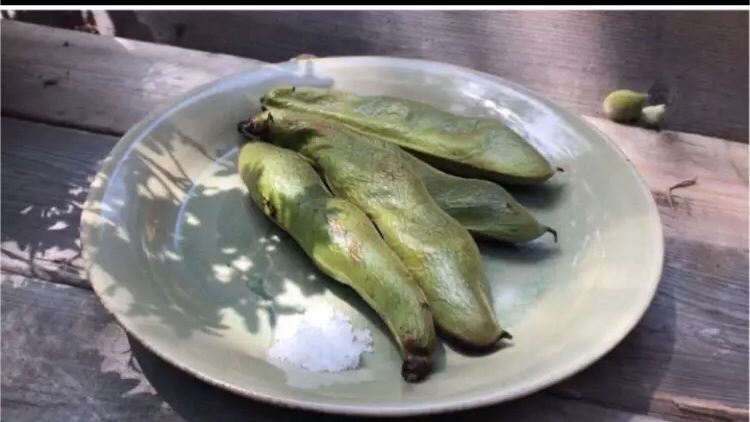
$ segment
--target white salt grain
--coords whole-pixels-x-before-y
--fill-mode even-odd
[[[372,352],[372,339],[370,331],[354,329],[349,319],[326,304],[320,304],[309,309],[303,314],[284,319],[277,324],[275,332],[276,338],[275,343],[268,353],[271,359],[285,361],[294,365],[313,372],[338,372],[359,367],[361,355],[366,352]]]

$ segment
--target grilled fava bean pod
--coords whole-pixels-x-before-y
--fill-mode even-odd
[[[433,366],[436,337],[433,319],[427,299],[415,282],[406,267],[386,244],[367,215],[351,202],[333,197],[308,161],[297,153],[262,142],[249,142],[242,146],[238,159],[239,172],[254,202],[267,217],[292,236],[320,270],[335,280],[349,286],[377,312],[394,336],[403,357],[402,376],[406,381],[416,382],[425,378]]]
[[[430,194],[440,207],[471,232],[481,237],[512,243],[532,241],[549,232],[557,241],[557,231],[540,223],[536,217],[513,197],[510,193],[498,184],[486,180],[464,178],[448,174],[433,167],[393,144],[373,136],[366,135],[358,138],[363,142],[391,151],[399,156],[422,181]]]
[[[543,183],[555,174],[555,170],[546,159],[528,142],[501,121],[495,119],[460,116],[417,101],[385,96],[362,96],[337,90],[313,87],[280,87],[267,92],[261,99],[261,106],[268,108],[279,108],[315,114],[337,121],[396,144],[414,154],[419,158],[448,173],[469,178],[486,179],[496,182],[522,185]]]

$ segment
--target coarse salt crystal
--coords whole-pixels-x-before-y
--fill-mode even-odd
[[[268,354],[271,359],[284,361],[313,372],[340,372],[345,370],[354,369],[359,366],[361,355],[366,352],[373,352],[371,332],[353,328],[349,319],[344,315],[336,311],[329,304],[320,304],[308,309],[303,315],[296,315],[278,322],[275,331],[276,339]]]

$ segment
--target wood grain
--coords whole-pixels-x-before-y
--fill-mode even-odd
[[[646,90],[654,83],[667,84],[674,98],[667,121],[670,129],[748,142],[748,11],[523,11],[307,11],[119,11],[95,14],[102,33],[269,61],[281,61],[301,53],[311,53],[321,56],[350,55],[387,55],[422,58],[466,66],[513,80],[552,98],[584,114],[596,115],[607,92],[620,88]]]
[[[171,366],[147,350],[137,341],[127,336],[90,291],[15,275],[3,274],[1,283],[2,311],[2,368],[1,383],[3,419],[14,422],[103,421],[132,422],[198,422],[219,421],[290,422],[309,418],[311,414],[268,405],[242,398],[204,383]],[[410,421],[446,422],[457,417],[468,422],[512,420],[535,422],[659,422],[656,418],[628,413],[541,393],[507,404],[429,418],[409,418]],[[324,422],[347,422],[357,419],[328,415],[317,415]]]
[[[164,102],[201,84],[230,73],[227,66],[233,70],[248,69],[258,65],[255,61],[244,62],[241,58],[212,55],[178,48],[90,35],[10,21],[2,25],[2,110],[4,114],[119,135]],[[748,146],[715,138],[669,131],[657,132],[615,124],[599,118],[589,117],[590,122],[613,140],[635,164],[652,190],[662,210],[663,221],[667,231],[694,241],[703,241],[729,247],[748,248]],[[666,192],[671,185],[698,176],[698,185],[674,192],[676,208],[667,207]],[[44,86],[42,81],[50,75],[64,75],[56,85]],[[721,224],[704,224],[710,219]],[[69,47],[59,47],[67,40]]]
[[[665,266],[658,292],[648,311],[635,330],[610,354],[579,375],[557,386],[553,390],[596,403],[606,403],[613,406],[648,403],[649,413],[676,420],[691,419],[746,421],[748,417],[748,315],[748,255],[746,251],[723,248],[697,242],[685,242],[668,237]]]
[[[698,242],[705,242],[718,246],[748,249],[748,146],[715,138],[670,131],[656,132],[633,128],[598,119],[588,120],[615,142],[640,173],[649,187],[660,209],[662,222],[667,235]],[[672,185],[696,178],[696,185],[672,191],[673,207],[668,203],[667,193]]]
[[[2,27],[2,73],[2,113],[64,125],[72,125],[104,133],[121,134],[146,114],[180,93],[223,76],[259,67],[259,62],[230,56],[207,53],[114,38],[97,36],[74,31],[54,29],[11,21],[4,21]],[[32,96],[27,95],[31,91],[36,93]]]
[[[740,420],[747,416],[748,296],[748,251],[734,248],[688,239],[680,231],[668,230],[665,269],[656,298],[638,327],[610,354],[582,373],[550,389],[548,393],[564,398],[640,413],[646,413],[671,420],[693,417],[703,420]],[[99,161],[109,153],[117,138],[83,131],[3,118],[4,147],[2,157],[2,264],[4,270],[88,288],[88,282],[82,275],[79,245],[77,241],[79,210],[77,205],[86,194],[87,182],[97,169]],[[701,208],[705,221],[696,221],[699,225],[712,227],[719,233],[732,230],[734,222],[713,217],[716,208]],[[55,214],[49,211],[70,208],[68,204],[75,204],[70,213]],[[668,206],[662,205],[662,215],[673,212]],[[68,225],[60,229],[59,221]]]
[[[77,285],[85,284],[80,251],[79,228],[81,209],[90,185],[102,159],[106,157],[118,138],[71,129],[61,129],[56,127],[4,118],[1,123],[4,139],[0,167],[2,198],[1,221],[2,270],[17,272],[52,281]]]

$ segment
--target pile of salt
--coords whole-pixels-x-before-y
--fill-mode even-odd
[[[270,358],[286,362],[313,372],[338,372],[358,367],[363,353],[372,351],[372,341],[371,334],[366,330],[360,330],[353,328],[348,318],[335,310],[328,304],[319,304],[309,309],[303,314],[284,319],[277,324],[275,332],[276,338],[275,343],[268,353]]]

